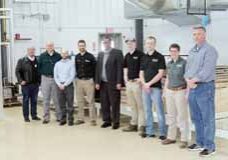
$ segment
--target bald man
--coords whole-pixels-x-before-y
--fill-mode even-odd
[[[49,123],[50,119],[50,102],[52,97],[55,107],[56,115],[56,119],[59,123],[61,119],[61,113],[60,108],[58,103],[57,94],[57,86],[54,80],[54,67],[56,63],[60,60],[61,60],[61,55],[54,50],[54,43],[52,42],[47,42],[46,47],[46,51],[40,55],[38,65],[41,76],[41,88],[43,96],[44,112],[43,120],[43,124],[45,124]]]
[[[58,87],[57,91],[59,104],[60,106],[62,116],[61,118],[60,125],[62,126],[66,124],[68,118],[68,125],[71,126],[74,124],[74,119],[73,114],[74,110],[73,106],[74,94],[74,89],[73,82],[75,78],[75,67],[73,61],[69,59],[69,52],[66,50],[62,50],[61,54],[62,58],[59,62],[57,62],[54,68],[54,78],[56,83]]]

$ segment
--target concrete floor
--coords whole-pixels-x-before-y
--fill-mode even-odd
[[[163,147],[158,139],[142,139],[135,133],[124,133],[120,130],[102,129],[98,126],[96,127],[92,127],[87,124],[70,127],[66,126],[60,127],[54,120],[54,116],[52,116],[53,120],[50,124],[44,125],[40,122],[24,123],[21,114],[21,107],[9,108],[5,109],[5,120],[0,121],[0,160],[173,160],[171,159],[180,160],[199,160],[203,159],[218,160],[228,160],[228,141],[223,139],[216,139],[217,147],[217,152],[214,156],[206,158],[199,157],[197,152],[191,152],[185,149],[183,150],[179,149],[177,144]],[[38,113],[42,113],[40,109]]]

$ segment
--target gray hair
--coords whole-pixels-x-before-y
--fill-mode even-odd
[[[195,30],[204,30],[202,31],[206,32],[206,28],[203,26],[196,26],[192,28]]]

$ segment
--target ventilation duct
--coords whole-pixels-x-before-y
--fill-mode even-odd
[[[191,3],[190,9],[194,11],[204,11],[205,8],[204,0],[125,0],[125,17],[129,19],[148,18],[162,18],[170,21],[173,23],[177,24],[178,26],[189,25],[201,24],[201,18],[197,16],[193,15],[187,15],[187,2]],[[228,7],[228,0],[206,0],[207,4],[206,5],[206,13],[208,13],[211,11],[223,11],[227,9]]]
[[[144,9],[148,10],[152,10],[154,12],[163,12],[172,11],[180,8],[179,7],[179,6],[174,5],[176,0],[128,0],[128,3],[130,3],[138,6]]]

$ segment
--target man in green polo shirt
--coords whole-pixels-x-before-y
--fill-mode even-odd
[[[177,133],[177,128],[180,128],[181,138],[179,147],[182,148],[186,148],[189,135],[189,127],[188,108],[186,96],[186,90],[187,84],[184,77],[186,62],[179,54],[180,54],[180,46],[177,44],[172,44],[169,49],[171,59],[172,60],[168,62],[167,67],[167,76],[164,89],[166,101],[167,113],[167,122],[169,126],[168,129],[168,134],[167,139],[162,142],[162,144],[166,145],[176,143]]]
[[[39,71],[42,76],[41,79],[41,88],[43,96],[44,112],[44,117],[43,115],[44,121],[43,119],[43,124],[45,124],[49,123],[50,119],[50,101],[52,97],[55,106],[56,114],[57,121],[60,121],[61,117],[61,113],[60,108],[58,103],[57,94],[57,86],[54,80],[54,75],[53,73],[55,64],[60,60],[61,60],[61,55],[54,50],[54,43],[52,42],[48,42],[46,45],[46,51],[40,55],[38,65]]]

